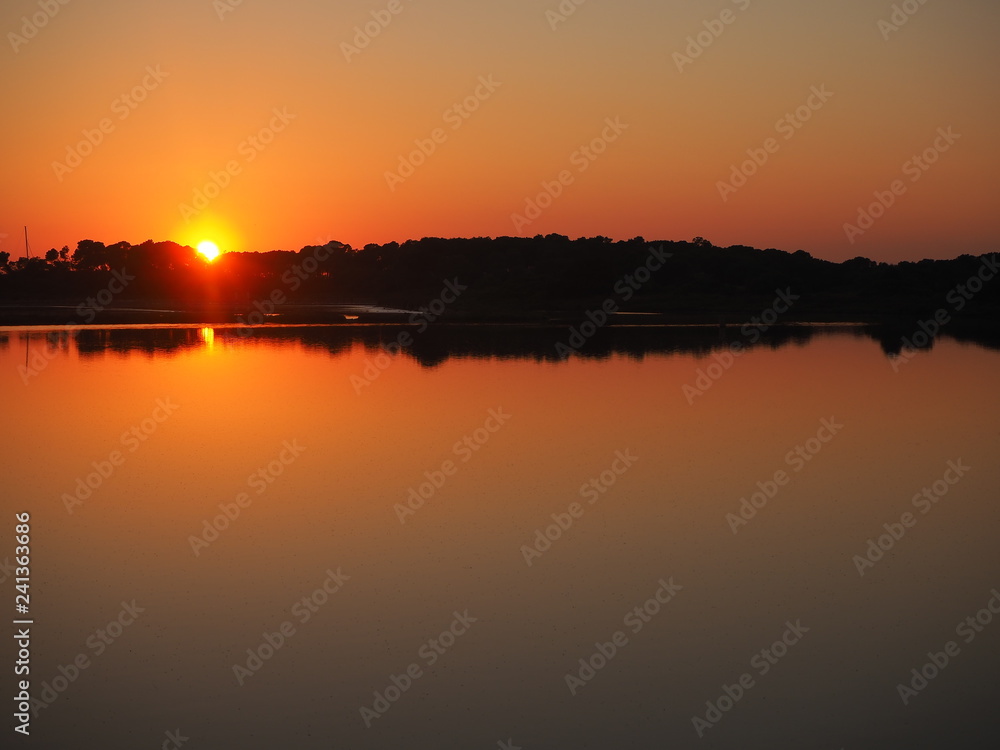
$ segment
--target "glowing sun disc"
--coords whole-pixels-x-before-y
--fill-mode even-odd
[[[197,251],[205,257],[210,262],[215,260],[219,256],[220,252],[219,248],[214,242],[208,241],[203,241],[197,245]]]

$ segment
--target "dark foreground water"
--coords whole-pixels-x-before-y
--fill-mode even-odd
[[[707,329],[602,333],[584,356],[561,361],[553,353],[560,330],[471,330],[425,337],[397,354],[392,329],[287,328],[256,332],[174,328],[0,333],[0,392],[3,398],[2,599],[14,602],[14,513],[30,512],[30,692],[35,701],[28,742],[13,733],[15,626],[5,625],[3,688],[15,746],[46,748],[353,748],[993,748],[1000,734],[1000,556],[996,542],[1000,523],[1000,352],[946,338],[927,351],[910,352],[863,330],[785,330],[736,358],[725,354],[738,332]]]

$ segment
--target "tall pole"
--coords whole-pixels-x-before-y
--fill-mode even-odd
[[[30,332],[27,332],[25,338],[26,343],[25,366],[27,372],[29,358],[30,344]],[[27,226],[24,226],[26,258],[30,258],[30,247],[28,241],[28,230]]]

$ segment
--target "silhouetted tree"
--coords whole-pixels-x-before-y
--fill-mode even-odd
[[[73,262],[79,268],[85,270],[109,270],[105,246],[103,243],[87,239],[79,241],[73,255]]]

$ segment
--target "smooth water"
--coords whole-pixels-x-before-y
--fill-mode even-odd
[[[859,330],[793,331],[728,362],[719,331],[664,330],[595,343],[600,354],[560,361],[550,353],[559,331],[470,329],[389,357],[390,331],[304,328],[266,330],[155,328],[0,334],[0,383],[4,419],[2,560],[13,556],[13,513],[32,513],[32,694],[48,703],[33,720],[31,747],[159,748],[178,730],[188,748],[886,748],[993,747],[999,734],[997,661],[1000,656],[1000,461],[1000,351],[947,339],[907,359],[891,359],[877,340]],[[13,690],[11,646],[5,648],[4,690]],[[4,568],[3,596],[13,598],[13,580]]]

